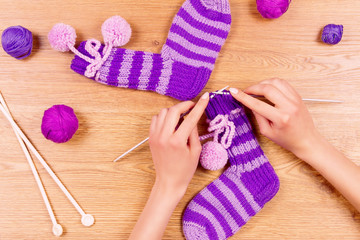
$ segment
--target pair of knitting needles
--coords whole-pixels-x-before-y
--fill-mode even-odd
[[[143,144],[149,140],[149,137],[146,138],[127,151],[113,161],[114,162],[116,162],[130,153]],[[335,103],[341,103],[343,102],[338,100],[322,99],[305,98],[301,99],[304,101],[311,102],[318,102]],[[213,92],[215,94],[225,94],[222,92],[230,86],[227,86],[217,91]],[[256,98],[264,98],[264,96],[254,95],[249,95]],[[214,95],[210,96],[213,97]],[[183,115],[180,116],[183,117]],[[186,115],[185,113],[184,115]]]
[[[61,236],[63,232],[62,225],[58,224],[51,206],[45,190],[39,175],[37,171],[28,149],[29,148],[46,170],[60,188],[76,209],[82,216],[81,221],[84,226],[90,226],[94,224],[94,219],[92,215],[85,213],[76,201],[61,182],[45,161],[38,152],[19,127],[14,120],[4,99],[0,91],[0,109],[12,126],[13,129],[22,149],[26,157],[31,169],[38,186],[47,209],[51,219],[53,226],[52,231],[55,236]]]

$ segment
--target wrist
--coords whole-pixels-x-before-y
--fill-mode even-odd
[[[318,159],[318,154],[322,154],[323,149],[324,150],[328,148],[327,147],[328,143],[324,137],[320,135],[321,134],[316,131],[312,134],[312,136],[307,139],[304,143],[303,146],[296,151],[294,151],[294,154],[299,158],[311,165],[320,159],[319,157]]]
[[[181,199],[184,195],[186,191],[186,186],[174,186],[173,184],[169,184],[169,182],[165,181],[161,181],[160,179],[156,178],[152,191],[154,191],[158,193],[162,196],[170,201],[176,202],[176,203],[181,200]]]

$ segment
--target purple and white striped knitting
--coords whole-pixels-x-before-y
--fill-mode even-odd
[[[180,100],[188,100],[197,96],[205,86],[210,76],[221,48],[224,44],[230,30],[231,22],[230,8],[228,0],[186,0],[173,20],[167,40],[162,49],[161,54],[117,48],[113,48],[110,55],[92,79],[98,82],[109,85],[120,87],[154,91],[160,94],[170,96]],[[84,75],[86,68],[90,63],[76,55],[72,62],[71,67],[75,72]],[[90,57],[92,56],[85,50],[85,41],[77,48],[80,52]],[[102,56],[103,46],[99,50]]]
[[[183,216],[183,229],[186,239],[190,240],[221,239],[226,239],[233,235],[253,216],[263,208],[265,204],[275,196],[279,188],[279,180],[274,170],[258,143],[252,131],[252,128],[245,114],[243,106],[232,97],[227,90],[224,95],[213,95],[206,110],[209,120],[213,119],[219,114],[227,115],[230,121],[234,123],[236,127],[236,132],[231,145],[227,150],[229,158],[230,166],[221,176],[197,194],[188,205]]]

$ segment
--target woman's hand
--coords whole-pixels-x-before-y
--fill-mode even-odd
[[[163,109],[158,115],[153,117],[150,128],[150,137],[149,141],[156,172],[156,179],[149,198],[144,209],[139,218],[130,236],[131,240],[145,239],[150,240],[161,239],[161,238],[174,209],[184,194],[188,185],[192,178],[197,167],[201,150],[201,146],[198,135],[197,124],[203,113],[209,101],[209,94],[205,93],[196,104],[190,101],[180,103],[168,109]],[[192,107],[192,110],[181,124],[179,122],[184,114],[186,114]]]
[[[321,136],[315,128],[312,119],[299,94],[285,81],[276,79],[267,80],[246,89],[242,92],[233,88],[229,90],[236,99],[252,110],[258,122],[261,133],[281,146],[291,151],[301,159],[305,161],[313,167],[341,192],[358,211],[360,211],[360,188],[358,187],[360,180],[360,167],[346,157]],[[247,94],[262,95],[275,105],[273,106],[252,97]]]
[[[181,192],[185,192],[187,187],[193,176],[197,167],[201,150],[201,145],[199,138],[197,127],[198,122],[204,112],[209,100],[209,95],[207,92],[199,101],[196,105],[190,101],[180,103],[168,109],[162,109],[158,115],[153,117],[150,129],[150,137],[149,141],[156,172],[156,183],[167,189],[173,189]],[[194,107],[184,121],[179,126],[179,121],[182,115],[189,111],[193,107]]]
[[[260,132],[267,137],[276,143],[292,152],[300,158],[305,154],[312,150],[312,145],[314,141],[317,141],[320,136],[315,127],[312,119],[307,109],[300,96],[286,81],[278,79],[264,80],[258,84],[249,87],[243,92],[233,88],[229,89],[234,98],[252,110],[259,125]],[[250,96],[247,94],[264,96],[267,99],[274,104],[274,106]]]

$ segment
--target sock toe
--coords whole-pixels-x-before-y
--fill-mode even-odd
[[[184,221],[183,226],[183,231],[186,239],[189,240],[210,240],[210,239],[207,234],[205,227],[199,225],[193,222],[188,222]]]

